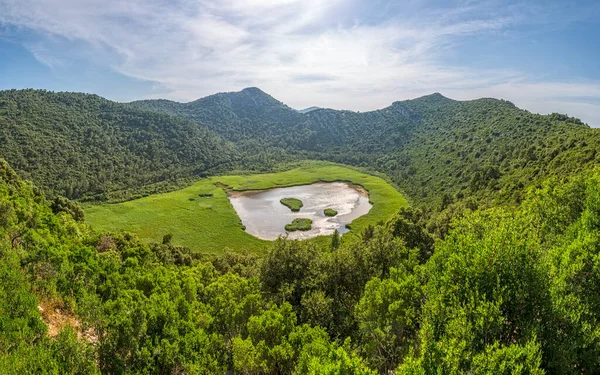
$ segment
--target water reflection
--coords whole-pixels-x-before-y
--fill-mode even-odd
[[[344,182],[332,182],[282,188],[277,188],[261,191],[231,192],[229,198],[231,203],[245,226],[248,233],[265,240],[275,240],[278,236],[286,234],[285,225],[291,223],[294,218],[308,218],[313,221],[311,230],[304,232],[290,232],[288,238],[293,239],[309,238],[321,235],[331,235],[336,228],[342,234],[349,230],[345,226],[355,219],[369,212],[372,206],[369,202],[367,194],[363,189]],[[293,212],[278,201],[287,197],[301,199],[304,205],[299,212]],[[336,217],[326,217],[322,211],[326,208],[331,208],[339,212]]]

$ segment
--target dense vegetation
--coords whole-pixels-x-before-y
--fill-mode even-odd
[[[298,212],[303,207],[303,203],[300,199],[294,198],[282,198],[280,201],[281,204],[289,208],[293,212]]]
[[[312,227],[312,220],[307,218],[297,218],[292,221],[292,223],[285,225],[285,229],[287,232],[300,231],[307,231],[311,229]]]
[[[235,171],[274,171],[281,163],[304,159],[321,159],[360,167],[385,174],[416,203],[438,209],[467,196],[478,203],[487,203],[490,197],[499,202],[520,200],[523,188],[552,176],[567,176],[574,172],[588,169],[599,162],[600,132],[587,126],[577,119],[562,115],[536,115],[520,109],[507,101],[488,99],[460,102],[435,94],[412,100],[397,102],[384,109],[362,113],[318,108],[304,114],[292,109],[256,88],[249,88],[240,92],[216,94],[190,103],[180,103],[164,100],[137,101],[128,105],[108,101],[93,95],[26,90],[0,91],[0,153],[22,176],[32,180],[47,192],[74,198],[119,200],[160,191],[184,184],[194,176]]]
[[[332,237],[328,247],[302,241],[277,241],[263,259],[232,253],[213,259],[201,259],[171,244],[167,235],[161,243],[148,245],[128,234],[96,234],[72,218],[72,208],[54,213],[41,193],[30,184],[22,182],[4,162],[0,166],[0,281],[0,372],[7,374],[39,373],[60,374],[225,373],[334,374],[443,373],[594,373],[600,370],[600,297],[596,291],[600,281],[599,239],[600,223],[600,173],[595,171],[572,177],[568,183],[552,179],[537,189],[528,189],[520,206],[470,211],[457,218],[446,238],[435,243],[421,221],[419,210],[405,209],[385,225],[365,229],[359,237]]]
[[[165,184],[182,176],[201,175],[208,170],[237,157],[237,152],[234,146],[198,124],[176,117],[136,109],[132,107],[106,100],[94,95],[70,93],[57,93],[35,90],[0,91],[0,156],[8,160],[22,176],[33,181],[51,195],[59,194],[72,198],[94,197],[98,199],[106,199],[106,192],[139,187],[158,182]]]
[[[296,157],[328,160],[363,167],[386,174],[416,203],[438,208],[467,196],[478,201],[492,196],[501,201],[518,201],[523,187],[551,176],[567,176],[573,172],[585,170],[600,162],[600,132],[585,125],[580,120],[563,115],[537,115],[518,108],[509,102],[495,99],[482,99],[462,102],[449,99],[439,94],[435,94],[412,100],[397,102],[384,109],[363,113],[325,109],[318,109],[302,114],[284,105],[256,88],[234,93],[219,94],[189,103],[179,103],[161,100],[134,102],[137,107],[178,115],[204,124],[217,133],[248,148],[286,150],[287,154]]]
[[[337,215],[339,213],[335,210],[330,208],[326,208],[325,210],[324,208],[324,215],[329,217],[333,217]]]
[[[30,90],[0,92],[1,155],[13,163],[19,174],[40,183],[40,188],[22,180],[4,161],[0,161],[0,374],[223,374],[499,374],[591,374],[600,372],[600,170],[594,167],[600,160],[600,134],[576,119],[561,115],[537,116],[498,99],[457,102],[436,94],[366,113],[317,109],[303,114],[289,108],[255,88],[236,93],[220,94],[187,104],[151,100],[125,105],[83,94],[59,94]],[[333,235],[325,242],[276,240],[263,256],[238,251],[205,256],[176,244],[177,236],[151,225],[154,232],[142,240],[129,233],[95,231],[81,221],[92,212],[61,196],[105,198],[121,189],[161,190],[177,177],[234,169],[261,170],[277,169],[280,162],[309,158],[341,162],[386,173],[414,201],[388,220],[364,219],[352,235]],[[217,181],[237,191],[314,180],[320,173],[299,168],[279,174],[207,178],[183,190],[121,204],[96,206],[103,224],[133,214],[128,204],[148,204],[150,223],[180,220],[166,215],[181,201],[204,207],[225,196]],[[384,202],[390,185],[370,182]],[[337,166],[321,165],[336,180]],[[373,210],[387,210],[386,205],[375,202]]]

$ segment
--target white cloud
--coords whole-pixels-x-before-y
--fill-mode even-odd
[[[155,82],[162,90],[148,95],[179,100],[191,100],[220,91],[238,90],[248,86],[257,86],[292,106],[299,108],[313,105],[358,110],[381,108],[395,100],[406,99],[436,91],[462,100],[482,96],[502,97],[533,111],[545,112],[560,111],[581,117],[592,124],[600,125],[599,105],[581,98],[600,98],[599,83],[541,82],[512,70],[466,69],[445,63],[444,56],[460,38],[500,32],[521,20],[523,9],[501,8],[493,1],[481,4],[432,11],[410,12],[394,3],[394,16],[381,17],[374,23],[364,11],[369,5],[356,0],[0,0],[0,23],[26,28],[47,36],[27,46],[41,62],[54,66],[71,52],[63,48],[53,48],[56,37],[84,43],[95,64],[104,64],[125,75]]]

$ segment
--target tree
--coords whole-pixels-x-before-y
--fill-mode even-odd
[[[422,287],[415,275],[399,269],[392,268],[389,278],[382,280],[378,278],[374,278],[367,283],[363,296],[356,308],[356,314],[359,325],[361,348],[369,365],[377,369],[381,374],[386,374],[396,368],[412,346],[415,340],[419,329],[421,302],[423,298]]]
[[[332,236],[331,245],[331,249],[335,250],[336,249],[340,246],[340,237],[339,233],[337,229],[336,228]]]

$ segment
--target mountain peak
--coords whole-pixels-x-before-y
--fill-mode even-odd
[[[238,92],[234,92],[226,93],[229,97],[249,97],[262,102],[281,103],[281,102],[259,88],[257,87],[247,87]]]
[[[264,92],[264,91],[257,87],[249,87],[242,89],[241,92],[248,93],[256,94],[260,94],[269,95]]]
[[[440,93],[438,92],[434,92],[434,93],[427,95],[414,99],[415,100],[419,100],[436,101],[453,100],[446,97]]]

